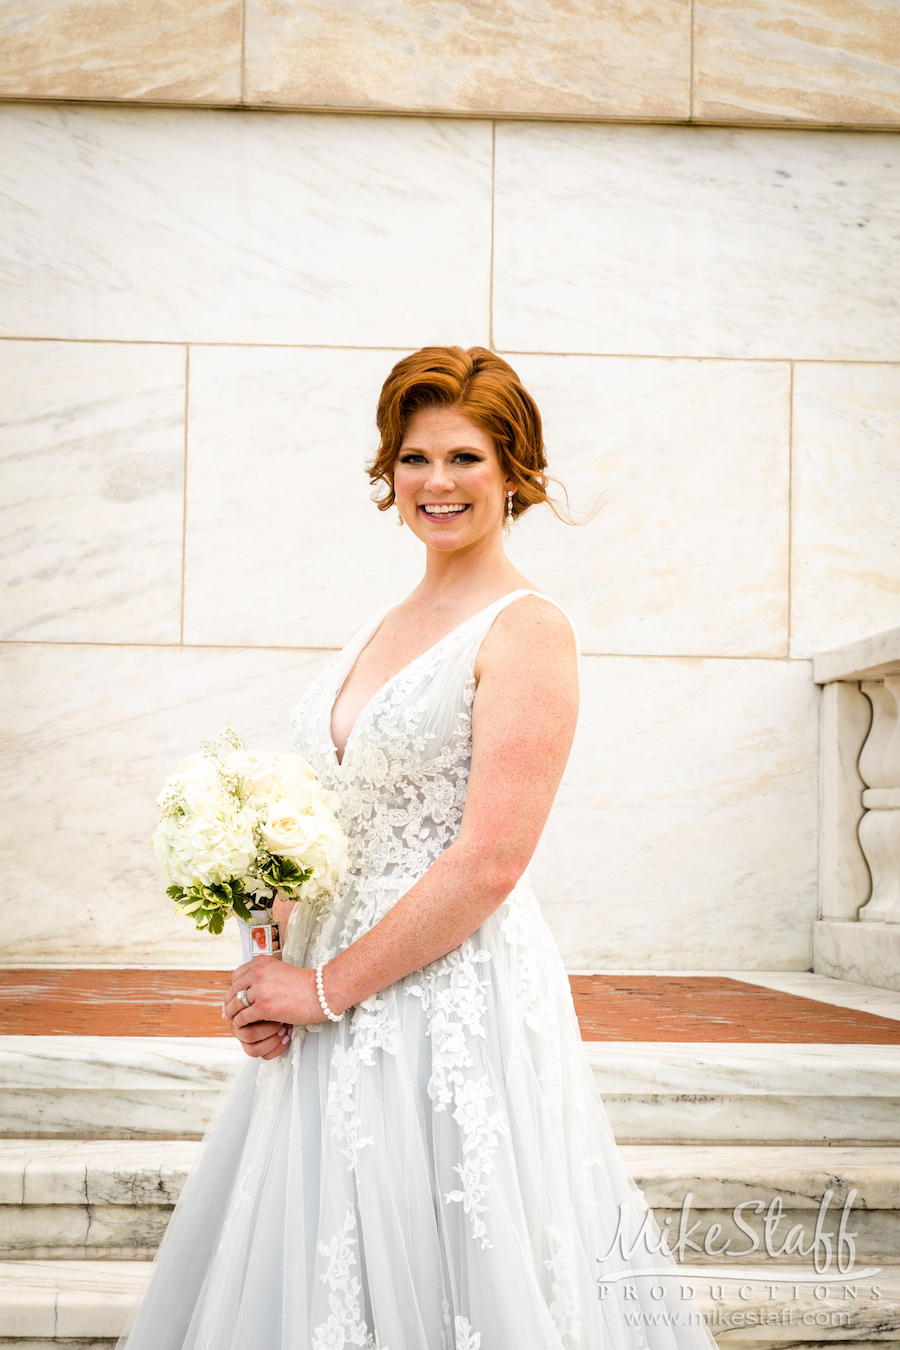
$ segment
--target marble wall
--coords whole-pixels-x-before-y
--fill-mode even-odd
[[[579,0],[273,0],[65,0],[5,0],[0,9],[0,98],[151,101],[158,103],[554,118],[873,126],[896,126],[900,120],[900,25],[891,0],[643,0],[609,0],[602,5]]]
[[[887,133],[340,116],[28,103],[0,107],[0,428],[6,525],[0,570],[5,868],[4,959],[230,965],[235,941],[200,939],[171,910],[148,845],[159,781],[178,759],[229,718],[259,743],[284,746],[288,715],[305,682],[373,607],[408,591],[420,566],[415,541],[371,505],[361,463],[372,446],[375,393],[396,358],[424,342],[490,343],[515,364],[543,407],[551,465],[580,509],[602,495],[602,510],[580,530],[537,511],[516,525],[510,549],[519,566],[572,612],[584,655],[582,724],[572,761],[533,871],[570,968],[806,969],[816,904],[817,699],[810,654],[897,623],[900,384],[898,137]],[[170,39],[186,42],[191,6],[181,6]]]

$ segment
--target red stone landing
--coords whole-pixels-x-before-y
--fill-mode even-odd
[[[737,1042],[855,1044],[900,1044],[900,1021],[776,991],[738,979],[719,976],[627,975],[595,974],[569,977],[583,1037],[586,1041]],[[221,1000],[231,981],[225,972],[199,970],[0,968],[0,1035],[213,1036],[227,1034],[220,1015]]]

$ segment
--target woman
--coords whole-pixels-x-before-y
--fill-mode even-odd
[[[294,744],[338,797],[352,852],[348,882],[329,908],[278,905],[288,931],[283,960],[261,956],[237,970],[223,1011],[251,1061],[227,1097],[164,1240],[153,1281],[127,1343],[132,1350],[564,1350],[574,1347],[708,1347],[712,1340],[681,1293],[673,1266],[658,1255],[647,1208],[623,1169],[583,1055],[567,977],[525,875],[563,772],[575,730],[578,696],[576,643],[570,623],[504,556],[503,525],[548,496],[539,412],[509,365],[485,349],[428,348],[398,362],[384,386],[376,416],[382,440],[369,477],[427,549],[425,576],[407,600],[377,612],[306,692],[293,720]]]

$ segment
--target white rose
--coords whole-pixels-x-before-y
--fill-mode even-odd
[[[231,774],[237,774],[243,779],[247,792],[252,795],[261,792],[268,786],[278,769],[277,759],[274,755],[261,751],[232,751],[224,761],[225,770]]]
[[[279,762],[287,771],[290,779],[303,779],[315,782],[316,775],[314,770],[304,758],[298,754],[290,753],[277,756]]]
[[[194,755],[180,762],[177,769],[177,777],[184,783],[214,783],[218,780],[215,769],[207,757],[203,755]]]
[[[303,779],[297,779],[282,772],[272,780],[267,793],[268,801],[290,807],[301,813],[307,812],[316,802],[316,787],[314,781]]]
[[[199,815],[209,810],[215,810],[217,806],[221,804],[222,795],[220,786],[217,780],[208,781],[199,778],[195,780],[188,780],[183,782],[183,801],[188,811],[193,815]]]
[[[313,818],[284,801],[276,801],[269,805],[265,819],[260,826],[261,835],[266,846],[272,854],[298,860],[317,838],[316,824]]]

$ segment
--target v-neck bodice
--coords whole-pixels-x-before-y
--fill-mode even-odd
[[[340,768],[356,726],[369,707],[382,693],[414,667],[451,642],[454,638],[486,616],[488,629],[502,608],[522,596],[537,593],[522,589],[518,589],[503,596],[462,621],[421,653],[408,662],[379,686],[360,708],[345,741],[343,753],[339,753],[333,734],[334,706],[357,661],[395,606],[389,606],[376,612],[357,632],[337,660],[335,670],[337,678],[328,718],[329,738]]]
[[[471,717],[475,688],[474,668],[480,646],[497,615],[517,598],[540,593],[522,589],[509,593],[466,620],[384,683],[361,708],[348,737],[341,763],[331,736],[331,718],[335,699],[355,661],[389,611],[389,606],[373,615],[311,685],[292,716],[291,745],[311,763],[323,785],[338,794],[340,819],[350,841],[351,879],[358,885],[395,890],[398,883],[415,881],[455,839],[460,827],[471,761]]]

